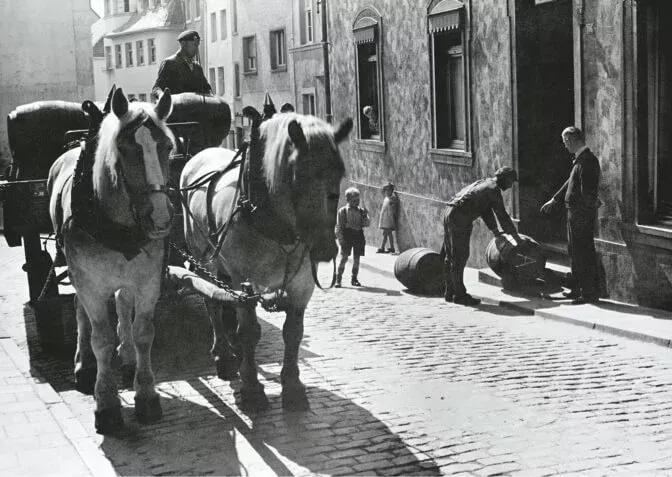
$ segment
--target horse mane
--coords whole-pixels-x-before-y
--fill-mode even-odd
[[[275,114],[271,119],[264,121],[260,128],[260,139],[264,146],[263,166],[269,191],[275,191],[282,182],[288,166],[293,166],[298,155],[293,147],[288,131],[288,125],[293,120],[297,121],[302,128],[309,150],[313,151],[323,149],[322,153],[315,156],[324,159],[323,163],[318,165],[321,169],[330,167],[339,170],[344,170],[344,164],[338,152],[334,138],[333,127],[318,117],[293,113]]]
[[[160,120],[155,112],[153,104],[144,102],[133,102],[128,105],[130,110],[120,119],[113,113],[109,113],[102,122],[99,130],[98,141],[93,168],[93,186],[95,195],[100,198],[105,193],[106,183],[116,189],[118,187],[117,162],[120,154],[117,145],[117,137],[124,127],[136,120],[144,113],[150,117],[156,126],[160,128],[170,139],[174,146],[175,140],[173,134],[164,121]]]

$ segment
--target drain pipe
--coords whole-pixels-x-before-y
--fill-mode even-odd
[[[324,74],[325,102],[325,115],[327,123],[333,123],[333,118],[331,104],[330,78],[329,65],[329,57],[327,37],[327,0],[322,0],[321,10],[322,30],[322,42],[323,52]]]

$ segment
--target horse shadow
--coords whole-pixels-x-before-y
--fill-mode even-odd
[[[152,354],[153,367],[164,413],[162,421],[149,425],[140,425],[133,414],[133,390],[121,387],[122,413],[126,424],[121,434],[101,437],[100,447],[119,475],[239,475],[348,474],[392,474],[400,472],[439,475],[438,465],[429,457],[411,450],[398,435],[370,411],[334,390],[323,388],[308,377],[307,393],[311,409],[301,412],[290,412],[282,408],[280,373],[284,346],[281,329],[275,320],[261,316],[262,337],[258,347],[257,363],[269,400],[269,408],[263,411],[243,413],[235,402],[240,381],[226,382],[217,378],[214,364],[209,353],[212,337],[210,325],[202,300],[188,297],[171,303],[161,303],[157,310],[155,344]],[[72,390],[72,357],[50,358],[34,343],[31,361],[39,366],[41,374],[60,392]],[[80,421],[91,437],[96,436],[93,421],[93,399],[74,392],[66,392],[66,400],[79,410]],[[305,362],[321,356],[302,345],[300,352],[300,365],[305,371]],[[303,344],[310,343],[309,327]],[[32,342],[38,338],[34,332]]]

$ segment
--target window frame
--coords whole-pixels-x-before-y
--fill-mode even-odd
[[[220,35],[220,40],[226,40],[228,37],[227,13],[227,9],[222,9],[219,11]]]
[[[232,10],[232,35],[237,35],[238,33],[238,27],[237,4],[237,0],[231,0]]]
[[[148,64],[155,64],[156,62],[156,43],[155,38],[150,38],[147,40],[148,48]]]
[[[271,63],[271,71],[277,72],[280,71],[287,71],[287,59],[286,36],[286,31],[284,27],[282,28],[274,29],[269,32],[270,59]],[[280,36],[282,40],[281,44],[278,44],[278,39]],[[282,63],[278,60],[282,56]]]
[[[302,110],[302,114],[306,115],[310,115],[317,116],[317,106],[315,90],[314,88],[310,88],[302,91],[302,100],[301,104]],[[307,112],[306,110],[306,100],[308,100],[309,107]],[[310,110],[312,106],[312,112]]]
[[[145,64],[144,45],[144,40],[136,40],[135,44],[136,56],[136,65],[139,66],[144,66]]]
[[[211,12],[210,17],[210,42],[213,43],[217,41],[218,40],[218,36],[217,32],[218,28],[217,12]]]
[[[106,70],[109,70],[108,71],[113,69],[113,52],[112,46],[108,45],[104,47],[106,62]]]
[[[240,70],[240,66],[239,62],[234,62],[234,97],[236,98],[240,98],[241,96],[241,85]]]
[[[208,74],[208,79],[214,94],[219,94],[216,89],[216,68],[214,67],[209,67]]]
[[[382,60],[383,56],[383,47],[381,39],[383,35],[382,15],[373,7],[365,7],[358,12],[353,22],[352,27],[354,50],[357,114],[357,136],[356,143],[383,153],[385,149],[385,135],[384,80]],[[376,81],[378,116],[378,126],[379,130],[378,137],[363,137],[363,116],[361,100],[361,92],[359,64],[360,60],[360,48],[363,43],[358,43],[355,37],[358,32],[370,29],[374,29],[374,43],[376,51]]]
[[[124,48],[125,56],[125,64],[127,68],[132,67],[134,66],[133,55],[133,42],[125,42]]]
[[[250,35],[242,37],[243,59],[243,73],[246,75],[252,75],[257,74],[258,70],[258,52],[256,39],[256,35]],[[250,56],[250,44],[254,45],[254,56]],[[249,59],[253,59],[253,67],[249,63]]]
[[[123,55],[122,46],[120,43],[114,45],[115,63],[115,69],[122,69],[123,67]]]
[[[441,0],[432,0],[428,6],[426,19],[429,49],[428,48],[429,57],[431,89],[431,122],[432,132],[431,139],[430,156],[435,163],[469,166],[473,164],[471,111],[472,109],[470,72],[471,68],[471,59],[469,41],[471,33],[468,8],[464,2],[454,0],[454,4],[461,4],[461,6],[450,11],[460,15],[459,26],[459,35],[460,39],[464,112],[463,110],[464,130],[464,141],[452,139],[448,147],[438,145],[439,130],[437,124],[438,110],[436,87],[437,89],[436,36],[443,33],[439,31],[431,31],[431,17],[440,16],[431,12]]]
[[[218,94],[220,95],[224,95],[225,93],[225,71],[223,66],[218,66],[216,69],[216,74],[217,88],[219,92]]]

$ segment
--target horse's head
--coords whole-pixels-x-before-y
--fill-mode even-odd
[[[150,239],[159,239],[168,235],[173,215],[172,205],[167,194],[168,168],[169,153],[174,146],[174,138],[170,130],[166,125],[166,120],[170,114],[172,106],[170,92],[166,91],[155,106],[148,103],[129,103],[120,87],[113,94],[111,107],[113,114],[107,115],[101,126],[99,138],[99,146],[94,167],[98,169],[98,174],[94,173],[94,187],[99,198],[105,188],[100,185],[100,176],[106,172],[111,176],[111,183],[128,195],[132,219]]]
[[[310,256],[313,261],[329,261],[337,255],[336,239],[334,230],[339,199],[340,183],[344,174],[344,165],[338,150],[338,144],[347,137],[352,127],[352,120],[348,119],[335,129],[319,118],[294,114],[281,114],[263,123],[261,127],[262,137],[265,146],[264,163],[269,189],[285,195],[291,205],[290,210],[285,212],[286,219],[293,224],[297,234],[310,246]]]

